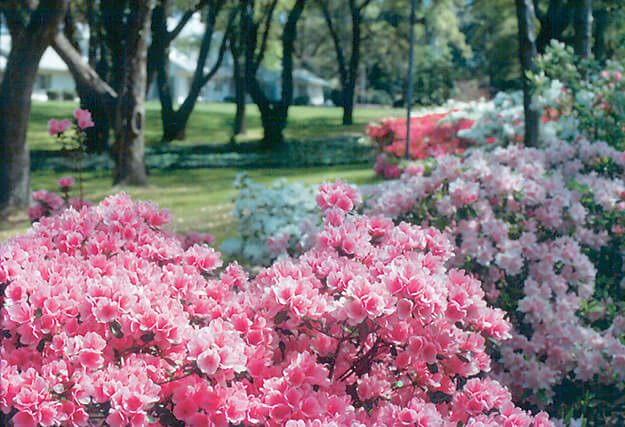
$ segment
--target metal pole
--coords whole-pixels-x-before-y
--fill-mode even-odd
[[[416,4],[417,0],[411,0],[410,27],[410,38],[409,55],[408,76],[406,99],[407,118],[406,123],[406,143],[405,158],[410,160],[410,125],[413,84],[413,66],[414,46],[415,40],[414,29],[416,18]]]

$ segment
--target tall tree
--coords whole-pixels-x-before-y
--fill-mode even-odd
[[[156,70],[163,128],[163,139],[167,142],[177,139],[184,139],[185,129],[202,89],[219,69],[227,48],[228,34],[231,28],[234,17],[235,9],[231,9],[226,31],[223,35],[216,61],[208,72],[205,70],[214,38],[217,19],[219,14],[226,2],[225,0],[209,0],[205,2],[208,6],[205,27],[194,72],[192,77],[188,94],[178,109],[174,109],[172,93],[169,84],[169,76],[167,63],[169,44],[176,34],[176,28],[171,33],[167,29],[166,23],[168,0],[162,0],[155,12],[155,19],[152,26],[153,34],[152,46],[156,46],[153,55],[154,66]]]
[[[355,98],[355,91],[360,63],[360,55],[362,36],[362,28],[364,9],[370,4],[372,0],[363,0],[359,2],[356,0],[348,0],[348,12],[351,25],[351,31],[349,59],[347,59],[346,49],[344,47],[337,28],[341,19],[333,15],[333,10],[338,10],[332,6],[330,0],[316,0],[316,1],[322,12],[334,44],[339,75],[339,79],[341,91],[341,99],[343,111],[343,117],[342,121],[344,125],[349,125],[353,123],[353,114]],[[338,6],[339,11],[344,6]]]
[[[5,0],[0,2],[0,8],[11,36],[11,48],[0,87],[0,210],[11,207],[28,206],[30,199],[30,163],[26,135],[31,105],[31,97],[40,60],[45,50],[49,46],[58,30],[67,10],[69,0],[11,1]]]
[[[101,3],[102,20],[105,28],[106,44],[111,53],[112,61],[111,68],[115,71],[111,83],[118,96],[114,111],[114,138],[113,153],[115,160],[113,183],[127,185],[147,185],[147,173],[145,165],[144,140],[145,114],[145,102],[147,79],[147,52],[150,30],[152,7],[152,0],[117,0]]]
[[[538,53],[543,51],[552,39],[563,41],[563,36],[565,31],[568,27],[572,17],[573,13],[570,6],[566,0],[549,0],[545,12],[541,11],[541,3],[537,0],[533,0],[535,14],[540,24],[540,29],[537,36],[536,43]]]
[[[245,75],[245,66],[244,66],[246,46],[246,34],[244,30],[245,21],[242,13],[236,13],[238,18],[235,24],[236,30],[230,32],[229,43],[230,53],[232,58],[233,68],[233,78],[235,93],[235,100],[236,108],[233,128],[232,141],[234,142],[237,135],[246,133],[246,118],[245,114],[246,110],[247,85]]]
[[[263,148],[270,150],[280,147],[284,143],[283,132],[287,122],[289,108],[293,100],[293,57],[294,45],[297,34],[297,23],[303,12],[307,0],[296,0],[293,6],[287,10],[286,22],[283,27],[281,43],[282,47],[281,94],[279,100],[273,100],[265,93],[257,75],[259,69],[265,55],[271,27],[278,0],[271,0],[262,7],[253,0],[241,0],[240,10],[243,15],[246,46],[245,74],[248,87],[248,92],[259,109],[264,132],[263,139]],[[258,19],[253,18],[258,15]]]
[[[190,7],[184,8],[180,18],[174,28],[170,32],[167,28],[167,19],[172,15],[172,10],[176,9],[176,12],[182,12],[173,7],[178,3],[174,0],[158,0],[155,4],[152,17],[152,36],[150,45],[148,49],[148,58],[147,85],[149,90],[155,76],[162,55],[168,63],[169,49],[173,41],[179,36],[191,19],[193,15],[202,10],[209,2],[209,0],[199,0]]]
[[[588,58],[591,56],[592,38],[592,0],[571,0],[574,16],[575,44],[574,42],[575,53],[581,58]]]
[[[526,73],[535,70],[534,60],[537,54],[536,44],[535,17],[533,4],[531,0],[516,0],[519,44],[519,53],[522,72],[523,95],[525,122],[525,146],[535,147],[538,145],[539,133],[539,113],[536,109],[532,107],[531,98],[531,83]]]

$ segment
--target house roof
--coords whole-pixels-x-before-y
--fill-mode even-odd
[[[68,71],[67,66],[52,47],[48,47],[44,53],[40,62],[39,67],[39,71],[64,72]],[[173,65],[185,74],[189,76],[195,71],[196,59],[192,58],[176,49],[171,47],[170,52],[170,60]],[[321,86],[331,86],[328,82],[309,71],[304,69],[296,69],[293,73],[293,77],[295,81]],[[11,40],[9,34],[0,34],[0,69],[5,69],[8,55],[11,47]],[[267,82],[277,81],[281,79],[280,70],[272,70],[262,67],[258,71],[258,76],[260,80]],[[231,61],[225,59],[217,73],[223,77],[229,77],[233,75]],[[213,53],[207,62],[207,69],[209,69],[216,60],[216,54],[213,50]],[[218,40],[221,34],[215,36]],[[227,57],[230,52],[226,52]]]
[[[299,80],[309,84],[321,86],[328,87],[330,86],[329,82],[317,76],[311,72],[307,70],[303,69],[296,69],[293,73],[294,80]]]
[[[48,47],[44,53],[39,64],[39,70],[46,71],[68,71],[67,67],[63,60],[59,56],[52,47]],[[0,69],[5,69],[6,67],[7,60],[11,47],[11,37],[7,34],[2,34],[0,37]]]

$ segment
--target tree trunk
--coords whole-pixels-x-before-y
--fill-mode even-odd
[[[592,0],[571,0],[574,13],[575,43],[575,53],[581,58],[585,59],[591,57],[592,31]]]
[[[233,80],[235,92],[235,99],[236,109],[233,127],[233,133],[231,138],[231,142],[235,143],[235,136],[246,133],[246,99],[247,91],[245,74],[245,70],[242,61],[242,55],[245,51],[245,22],[241,11],[238,15],[239,19],[237,31],[232,31],[230,34],[229,43],[230,51],[233,63]]]
[[[343,115],[343,125],[349,125],[353,124],[353,112],[355,100],[355,88],[357,79],[360,60],[361,28],[361,21],[362,17],[360,7],[356,5],[354,1],[350,0],[352,30],[351,53],[346,83],[343,88],[343,106],[344,110]]]
[[[109,142],[115,105],[110,103],[106,96],[102,96],[91,91],[88,85],[79,81],[76,88],[80,98],[81,107],[89,110],[92,114],[94,126],[86,130],[86,139],[85,144],[87,152],[103,153],[109,149]],[[89,43],[88,62],[95,74],[105,80],[110,79],[110,72],[111,68],[109,60],[110,51],[105,44],[104,29],[101,10],[102,6],[98,8],[96,2],[87,2],[86,16],[89,29]]]
[[[116,157],[116,164],[113,181],[114,184],[141,186],[148,184],[145,164],[144,145],[145,105],[147,74],[147,41],[150,29],[151,15],[150,0],[130,0],[129,5],[129,13],[125,27],[125,45],[122,70],[124,70],[122,77],[123,82],[116,110],[115,136],[114,153]]]
[[[66,12],[70,0],[41,0],[36,9],[30,13],[30,19],[26,27],[16,15],[17,11],[4,9],[7,25],[11,31],[12,43],[6,66],[0,87],[0,211],[8,208],[29,206],[30,200],[30,162],[26,137],[31,105],[31,97],[40,60],[45,50],[50,44]]]
[[[161,110],[163,130],[163,140],[167,142],[184,139],[187,124],[203,88],[218,70],[224,57],[229,33],[235,12],[231,12],[227,30],[223,37],[216,62],[208,73],[203,72],[209,56],[216,20],[224,2],[214,2],[210,4],[203,37],[195,70],[190,85],[189,92],[178,110],[174,110],[173,99],[168,81],[167,61],[168,53],[168,43],[163,43],[160,47],[160,53],[156,59],[158,86],[162,109]],[[163,34],[163,38],[170,36],[166,29],[166,22],[163,15],[162,21],[154,27],[158,27],[158,34]]]
[[[246,133],[246,121],[245,117],[246,105],[246,83],[243,71],[239,59],[231,49],[233,60],[233,77],[235,89],[235,97],[236,109],[233,128],[233,137],[237,135]]]
[[[278,149],[283,146],[284,142],[283,130],[285,129],[286,122],[280,108],[276,108],[274,105],[269,107],[260,109],[261,121],[263,128],[263,148],[268,151],[273,151]]]
[[[531,101],[531,83],[527,76],[527,72],[535,69],[534,60],[537,54],[536,46],[535,19],[535,15],[532,0],[516,0],[519,41],[519,53],[521,65],[524,103],[525,127],[525,137],[524,141],[526,146],[533,147],[538,146],[539,132],[539,113],[536,109],[532,108]]]
[[[343,108],[342,125],[349,125],[353,124],[353,114],[355,97],[354,96],[354,87],[349,88],[349,86],[344,88],[342,93],[343,101]]]
[[[255,53],[257,46],[257,35],[258,25],[253,22],[253,7],[251,12],[243,10],[243,15],[246,38],[246,59],[245,72],[249,94],[257,105],[261,114],[261,120],[264,130],[262,145],[263,149],[269,151],[274,151],[280,148],[284,143],[283,131],[286,126],[288,115],[288,110],[292,102],[293,94],[293,54],[297,23],[305,7],[306,0],[297,0],[288,14],[287,20],[282,34],[282,66],[281,99],[276,102],[270,101],[264,92],[256,76],[260,61]],[[266,17],[267,23],[260,47],[260,58],[264,54],[265,44],[272,12]]]
[[[593,49],[594,57],[599,61],[603,61],[606,59],[605,42],[605,32],[609,22],[608,17],[608,13],[605,9],[601,9],[596,12],[594,30],[594,45]]]
[[[571,14],[568,5],[562,0],[550,0],[547,12],[544,16],[538,16],[540,23],[540,29],[536,41],[537,51],[542,53],[553,38],[554,39],[562,41],[562,36],[569,24]]]
[[[0,92],[0,210],[9,206],[28,206],[30,199],[30,168],[29,155],[26,136],[31,105],[31,97],[40,58],[43,53],[42,49],[33,49],[30,44],[20,43],[14,44],[8,59]]]

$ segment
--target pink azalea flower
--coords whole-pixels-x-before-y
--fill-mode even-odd
[[[63,177],[58,180],[58,186],[62,189],[69,189],[75,182],[74,178],[70,176],[66,176],[68,177]]]
[[[84,109],[76,109],[74,112],[74,117],[77,121],[79,128],[83,130],[94,126],[94,122],[93,122],[91,114],[88,110]]]

